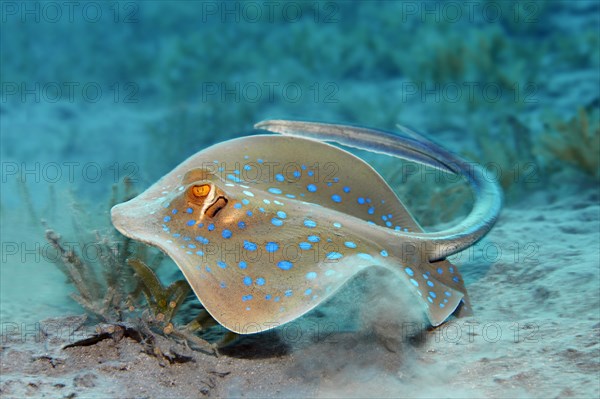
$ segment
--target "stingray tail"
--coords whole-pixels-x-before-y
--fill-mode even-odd
[[[278,120],[269,120],[258,123],[254,127],[286,135],[294,135],[316,140],[333,141],[343,145],[388,155],[416,162],[448,172],[461,175],[468,181],[475,195],[476,201],[469,215],[459,224],[447,230],[433,233],[411,233],[407,235],[428,245],[429,261],[442,260],[448,256],[466,249],[482,238],[492,227],[498,217],[502,202],[502,192],[496,181],[487,178],[482,167],[476,164],[467,162],[424,137],[406,128],[402,128],[404,136],[376,129],[354,126],[309,122]],[[402,232],[394,232],[400,236],[407,236]]]

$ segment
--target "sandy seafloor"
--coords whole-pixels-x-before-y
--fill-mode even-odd
[[[541,182],[530,187],[512,187],[495,228],[471,250],[453,258],[465,279],[475,313],[473,317],[452,320],[434,330],[422,330],[422,316],[414,310],[414,298],[406,298],[391,275],[374,269],[362,274],[329,301],[296,322],[271,334],[243,339],[216,357],[191,350],[166,339],[160,342],[162,349],[190,357],[191,361],[171,364],[143,352],[141,345],[131,339],[105,340],[93,346],[61,349],[74,338],[65,332],[75,330],[78,337],[93,330],[93,325],[81,325],[82,309],[67,296],[72,290],[61,273],[36,252],[45,245],[43,231],[32,217],[31,208],[67,238],[76,234],[71,225],[74,202],[80,202],[92,216],[81,224],[92,230],[106,228],[107,212],[105,207],[113,181],[111,163],[133,162],[141,168],[136,186],[142,190],[177,163],[209,143],[251,132],[251,124],[266,117],[283,116],[364,123],[390,129],[399,121],[429,132],[435,140],[458,152],[473,146],[474,137],[463,133],[475,124],[494,120],[493,112],[502,112],[494,104],[467,111],[461,104],[420,101],[404,102],[397,108],[384,105],[399,99],[392,91],[400,84],[397,77],[380,78],[374,82],[367,78],[337,77],[341,107],[313,104],[302,110],[289,103],[275,104],[265,101],[263,108],[239,109],[239,103],[201,104],[226,121],[208,119],[211,127],[233,126],[215,138],[205,131],[193,149],[181,145],[177,132],[159,130],[160,139],[148,135],[149,126],[160,126],[174,108],[172,96],[146,106],[103,101],[96,103],[3,100],[0,111],[2,144],[2,254],[0,303],[2,332],[0,350],[0,396],[5,397],[264,397],[419,397],[595,398],[600,396],[600,196],[598,181],[566,164],[540,170]],[[572,117],[580,107],[598,103],[598,48],[593,46],[595,63],[578,68],[556,67],[548,54],[536,77],[538,104],[514,108],[521,121],[536,132],[543,124],[538,117],[546,112]],[[564,29],[567,36],[581,27],[598,27],[598,9],[592,1],[578,5],[561,4],[544,22],[552,29]],[[73,182],[65,176],[68,170],[62,165],[62,177],[51,183],[39,171],[29,175],[27,184],[32,204],[25,202],[10,166],[40,168],[53,162],[78,162]],[[11,73],[20,69],[18,55],[13,70],[5,47],[2,54],[3,82],[27,79]],[[105,174],[98,182],[80,178],[79,169],[91,161],[100,165]],[[44,48],[23,40],[33,61],[43,59]],[[88,79],[104,72],[73,68],[73,79]],[[355,120],[347,116],[363,107],[362,101],[371,101]],[[144,43],[146,33],[137,32],[136,38]],[[290,66],[279,59],[274,69]],[[169,146],[186,152],[180,158]],[[60,79],[69,80],[70,67]],[[41,74],[34,79],[54,79]]]

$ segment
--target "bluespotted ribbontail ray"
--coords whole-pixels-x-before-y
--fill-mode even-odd
[[[486,179],[478,166],[469,164],[422,137],[407,131],[410,137],[360,127],[291,121],[264,121],[255,127],[283,134],[250,136],[219,143],[192,156],[137,197],[112,209],[113,224],[123,235],[159,247],[175,261],[206,310],[223,326],[236,333],[245,334],[268,330],[298,318],[331,296],[350,279],[366,267],[379,266],[395,271],[424,308],[432,325],[439,325],[451,315],[464,316],[471,313],[467,292],[458,269],[444,258],[468,247],[485,235],[496,219],[500,209],[501,191],[494,182]],[[463,222],[448,231],[425,233],[380,175],[363,160],[323,141],[331,141],[414,161],[466,177],[476,195],[475,207]]]

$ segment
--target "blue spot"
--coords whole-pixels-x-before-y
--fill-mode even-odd
[[[194,249],[197,247],[193,244],[188,244],[188,248]]]
[[[257,247],[257,244],[254,243],[246,240],[245,239],[243,247],[245,250],[252,251],[256,251]]]
[[[308,241],[315,243],[320,241],[320,237],[315,235],[311,235],[307,237]]]
[[[362,197],[358,197],[357,200],[358,204],[363,204],[365,203],[365,199]]]
[[[354,242],[348,241],[343,244],[347,247],[353,249],[357,247],[357,246]]]
[[[326,255],[327,259],[332,260],[336,260],[341,258],[344,256],[340,253],[336,252],[331,252]]]
[[[380,252],[381,256],[386,257],[388,256],[388,254],[386,250],[383,250]]]
[[[234,206],[235,209],[240,209],[242,208],[242,204],[240,203],[235,203]]]
[[[222,288],[226,288],[226,286],[225,282],[221,281],[220,283],[220,287]]]
[[[173,209],[172,212],[172,214],[177,214],[178,210],[177,209]]]
[[[252,211],[249,210],[246,212],[247,216],[251,217],[253,215]]]
[[[308,176],[312,177],[314,175],[314,171],[310,170],[312,171],[309,171],[307,172]]]
[[[343,186],[343,190],[345,193],[349,193],[351,190],[349,189],[351,188],[346,186],[344,188]]]
[[[279,302],[280,298],[281,297],[277,296],[274,298],[274,302]]]
[[[163,220],[165,222],[169,222],[171,219],[171,217],[169,216],[165,216]]]
[[[178,233],[174,233],[173,236],[173,237],[178,238],[182,235]]]
[[[439,307],[440,305],[440,308],[444,308],[445,306],[445,304],[444,303],[440,303]]]
[[[317,225],[315,221],[309,219],[305,219],[307,220],[304,220],[304,226],[308,227],[309,228],[315,228]]]
[[[245,198],[243,200],[242,198],[242,202],[244,205],[248,205],[249,204],[249,200]]]
[[[247,267],[247,263],[244,261],[240,261],[238,265],[240,269],[246,269]]]
[[[292,198],[296,198],[296,196],[292,194],[285,194],[286,197],[294,199]]]
[[[437,268],[437,273],[441,275],[442,273],[443,275],[443,269],[440,267]]]
[[[246,225],[246,223],[242,221],[238,222],[238,228],[243,229],[245,229]]]
[[[262,159],[257,159],[257,162],[261,164],[265,161]]]
[[[234,169],[234,174],[239,175],[240,173],[240,172],[237,168],[235,171]]]
[[[197,241],[201,243],[202,244],[207,245],[209,242],[209,240],[201,236],[198,236],[194,239]]]
[[[284,219],[288,216],[287,215],[284,211],[278,211],[277,214],[278,217],[282,219]]]
[[[273,194],[282,194],[282,191],[280,189],[276,188],[269,188],[268,191]]]
[[[217,264],[220,268],[225,269],[227,267],[226,263],[222,261],[218,261]]]
[[[223,230],[222,234],[223,238],[227,239],[231,238],[232,234],[232,232],[230,230],[226,229],[224,230]]]
[[[262,207],[261,208],[260,206],[259,211],[263,213],[265,212],[265,209]]]
[[[265,299],[268,300],[272,299],[271,298],[271,296],[272,295],[269,294],[265,295]]]
[[[207,265],[206,264],[205,268],[207,272],[211,272],[211,268]]]
[[[252,295],[246,295],[242,297],[242,301],[244,301],[244,302],[252,299],[253,298]]]
[[[286,290],[284,294],[284,295],[288,297],[292,296],[292,292],[293,293],[291,289],[290,290]]]
[[[448,297],[452,296],[450,295],[452,294],[448,291],[445,291],[444,294]]]
[[[253,285],[252,284],[252,278],[248,276],[245,276],[243,280],[244,285],[249,286]]]
[[[202,228],[204,225],[204,223],[200,223],[196,226],[199,228]]]
[[[281,260],[283,261],[279,261],[277,265],[280,269],[285,270],[289,270],[293,267],[293,263],[289,261],[285,260]]]
[[[428,296],[427,299],[430,303],[434,303],[433,302],[432,298]]]
[[[195,220],[189,220],[186,224],[189,226],[191,226],[195,225]]]
[[[186,209],[186,211],[188,214],[192,214],[193,212],[193,208],[189,207]]]
[[[265,247],[267,252],[274,252],[278,250],[279,249],[279,245],[275,242],[268,242]]]
[[[308,250],[312,248],[312,245],[310,243],[306,242],[300,242],[299,245],[300,249],[304,250]]]
[[[410,267],[406,267],[405,270],[405,271],[408,275],[412,277],[413,275],[414,277],[414,272]]]
[[[281,226],[283,225],[283,221],[277,218],[272,218],[271,223],[276,226]]]
[[[275,178],[278,182],[283,182],[285,181],[285,177],[281,174],[277,174],[276,173]]]
[[[389,221],[388,221],[385,223],[387,227],[392,227],[392,223]]]
[[[454,276],[452,280],[457,283],[459,283],[459,278],[456,276]]]
[[[436,298],[437,296],[435,292],[431,291],[430,290],[429,294],[432,298]]]
[[[340,195],[336,194],[333,194],[331,198],[334,202],[338,203],[342,202],[342,199]]]
[[[383,221],[386,221],[388,219],[386,215],[382,215],[382,217],[381,217]]]
[[[332,184],[333,183],[329,182],[328,181],[327,186],[332,186]]]
[[[410,281],[414,286],[418,287],[419,285],[417,281],[413,279],[410,279]]]
[[[207,226],[208,231],[213,231],[215,228],[214,223],[213,225],[212,223]]]
[[[311,184],[307,185],[307,190],[310,192],[316,192],[317,190],[317,186],[314,184]]]
[[[315,272],[308,272],[306,275],[306,279],[309,280],[311,280],[316,279],[317,275],[317,273]]]
[[[370,207],[368,210],[368,214],[374,214],[375,209],[374,207]]]
[[[301,172],[297,170],[293,172],[293,176],[296,178],[300,178],[301,176]]]
[[[237,183],[238,183],[242,181],[236,176],[232,174],[228,174],[227,177],[229,179]]]
[[[259,286],[263,286],[265,283],[265,279],[261,277],[260,277],[256,279],[256,284]]]
[[[371,199],[370,198],[366,198],[366,202],[369,203],[371,203]]]
[[[337,222],[334,222],[333,225],[335,228],[340,228],[342,227],[341,223]]]
[[[196,254],[200,256],[204,256],[204,252],[200,250],[195,252],[197,253]]]
[[[428,286],[433,287],[434,285],[434,283],[432,281],[428,280],[427,283]]]
[[[252,169],[250,165],[247,164],[243,166],[244,170],[248,171]]]
[[[454,269],[451,265],[449,268],[449,272],[453,274],[454,273]]]
[[[305,290],[304,295],[310,295],[312,293],[312,289],[309,288]]]

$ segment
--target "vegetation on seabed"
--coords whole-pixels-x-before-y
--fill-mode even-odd
[[[229,332],[218,343],[210,343],[196,333],[202,333],[218,323],[202,308],[196,317],[186,323],[177,323],[175,318],[183,303],[194,296],[190,295],[191,289],[185,280],[178,280],[164,288],[156,272],[163,262],[164,257],[163,253],[147,245],[129,239],[110,227],[108,233],[86,230],[79,226],[74,218],[75,228],[79,240],[84,240],[93,234],[93,241],[99,250],[100,256],[93,261],[78,253],[73,249],[62,244],[63,238],[43,221],[46,239],[57,251],[60,256],[49,258],[65,275],[77,290],[70,296],[82,306],[93,320],[99,323],[93,336],[68,345],[68,347],[91,344],[110,337],[115,338],[130,337],[143,344],[147,353],[171,361],[182,361],[182,357],[172,357],[172,350],[166,353],[159,347],[156,334],[185,343],[187,347],[217,355],[218,348],[232,342],[237,336]],[[130,199],[134,196],[131,183],[126,179],[123,185],[124,196],[120,201],[116,200],[119,187],[114,186],[110,207],[119,202]],[[27,196],[27,189],[23,188]]]

